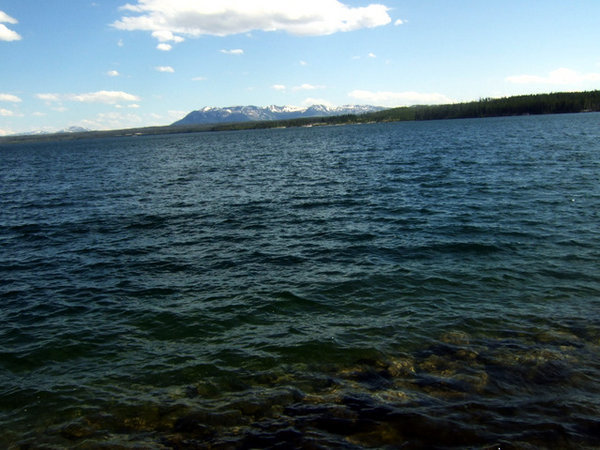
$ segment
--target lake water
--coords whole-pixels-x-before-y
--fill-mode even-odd
[[[97,447],[144,448],[466,448],[594,448],[600,441],[600,113],[401,123],[107,139],[0,147],[0,447],[27,448]]]

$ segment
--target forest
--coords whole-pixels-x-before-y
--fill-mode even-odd
[[[374,113],[368,114],[374,121],[432,120],[444,119],[473,118],[522,115],[553,114],[600,111],[600,91],[523,95],[495,99],[485,98],[473,102],[439,105],[394,108]]]

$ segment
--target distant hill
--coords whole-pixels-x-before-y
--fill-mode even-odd
[[[268,107],[246,106],[238,106],[221,108],[213,107],[206,107],[202,109],[190,112],[182,119],[173,123],[172,126],[206,124],[233,123],[278,120],[285,120],[312,117],[326,117],[352,114],[353,115],[381,111],[386,108],[366,105],[346,105],[338,107],[330,107],[322,105],[313,105],[309,107],[277,106],[273,105]]]

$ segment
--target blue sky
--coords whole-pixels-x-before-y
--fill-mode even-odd
[[[207,106],[257,105],[364,104],[395,106],[454,102],[529,93],[600,89],[600,0],[583,0],[255,0],[0,0],[0,135],[35,130],[53,131],[74,125],[96,130],[170,124],[190,111]]]

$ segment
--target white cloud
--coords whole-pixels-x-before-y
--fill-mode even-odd
[[[506,78],[506,81],[516,84],[549,84],[560,85],[579,84],[587,82],[595,82],[600,81],[600,73],[590,73],[582,74],[567,68],[560,68],[551,72],[547,76],[529,75],[520,75],[510,76]]]
[[[405,23],[405,21],[401,19],[397,19],[394,23],[395,26],[397,26],[401,25]]]
[[[36,97],[41,100],[48,102],[55,102],[60,101],[60,96],[59,94],[47,93],[43,93],[39,94],[36,94]]]
[[[282,91],[286,90],[286,85],[276,84],[271,87],[275,90]]]
[[[157,71],[167,73],[173,73],[176,71],[170,66],[159,66],[155,67],[156,72]]]
[[[201,76],[196,77],[192,78],[192,81],[204,81],[208,78]]]
[[[443,94],[435,93],[422,93],[410,91],[402,92],[379,91],[375,92],[364,90],[354,90],[348,94],[351,98],[368,104],[380,106],[405,106],[419,104],[442,104],[453,103],[453,100]]]
[[[184,42],[184,38],[180,36],[175,35],[170,31],[163,29],[152,32],[152,36],[161,42],[167,42],[172,41],[176,43]]]
[[[345,4],[338,0],[221,0],[217,2],[213,0],[138,0],[133,4],[127,4],[120,8],[128,13],[112,24],[116,28],[129,31],[140,30],[152,32],[153,36],[159,40],[170,35],[196,37],[204,35],[226,36],[260,30],[267,32],[280,31],[299,36],[318,36],[386,25],[391,22],[387,7],[381,4],[373,4],[363,7],[353,7]]]
[[[2,23],[16,24],[19,22],[12,17],[0,10],[0,41],[12,41],[21,40],[22,38],[18,33],[10,29]]]
[[[89,103],[98,103],[115,104],[122,101],[127,102],[133,102],[138,101],[141,99],[134,95],[120,91],[106,91],[102,91],[73,95],[69,95],[68,99],[80,102]]]
[[[222,53],[232,55],[240,55],[244,54],[244,51],[241,49],[233,49],[229,50],[223,49],[219,51]]]
[[[14,41],[22,39],[20,35],[14,31],[9,29],[9,28],[2,24],[0,24],[0,41]]]
[[[19,22],[18,21],[4,12],[0,10],[0,23],[5,23],[16,24]]]
[[[370,52],[367,56],[370,58],[375,58],[377,57],[374,53]]]
[[[180,36],[175,35],[170,31],[162,29],[153,32],[152,35],[155,38],[160,42],[156,48],[162,51],[169,51],[172,49],[172,45],[166,42],[172,42],[176,43],[183,42],[184,38]]]
[[[0,136],[7,136],[13,134],[15,133],[11,130],[7,129],[0,129]]]
[[[124,45],[124,43],[122,39],[119,39],[118,43],[117,41],[117,46],[119,47],[123,47]]]
[[[298,86],[293,87],[294,92],[295,91],[302,90],[312,90],[321,89],[325,88],[325,86],[319,85],[313,85],[306,83],[303,84]]]
[[[14,95],[10,94],[4,94],[0,93],[0,101],[6,102],[10,102],[17,103],[22,101],[20,98]]]
[[[309,64],[306,61],[302,60],[300,60],[299,63],[301,66],[306,66]]]
[[[140,108],[140,105],[136,104],[132,104],[128,105],[128,108],[132,108],[135,109]]]
[[[0,108],[0,116],[6,117],[10,117],[15,115],[16,114],[12,111],[6,109]]]
[[[111,70],[107,72],[107,75],[111,77],[117,77],[121,74],[116,70]]]
[[[116,104],[122,101],[125,102],[132,102],[139,101],[140,97],[121,91],[109,91],[103,90],[95,92],[79,94],[59,94],[53,93],[37,94],[36,97],[41,100],[48,102],[74,101],[86,103],[95,103]]]

